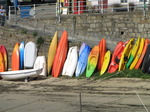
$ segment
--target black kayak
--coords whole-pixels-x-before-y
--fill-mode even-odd
[[[148,44],[148,47],[143,61],[141,70],[142,70],[143,73],[145,73],[149,72],[150,74],[150,44]]]

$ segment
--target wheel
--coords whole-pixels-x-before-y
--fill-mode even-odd
[[[25,82],[29,82],[29,78],[27,76],[25,79]]]

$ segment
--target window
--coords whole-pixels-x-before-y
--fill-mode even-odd
[[[121,3],[127,3],[127,0],[121,0]]]

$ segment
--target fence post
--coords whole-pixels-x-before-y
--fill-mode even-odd
[[[34,7],[34,11],[35,13],[35,4],[33,5]],[[35,18],[35,14],[34,13],[34,18]]]
[[[9,11],[8,18],[10,21],[11,17],[11,8],[10,7],[12,6],[9,6]]]
[[[130,7],[128,2],[127,7],[128,13],[130,11]]]
[[[56,9],[55,7],[56,11],[55,10],[56,13],[56,18],[58,15],[58,3],[56,3]]]
[[[81,93],[80,91],[79,95],[80,107],[80,112],[82,112],[82,102]]]
[[[103,6],[104,8],[103,0],[101,2],[101,7],[102,5],[101,10],[102,14],[103,12]]]
[[[58,7],[58,15],[59,13],[58,17],[58,21],[60,24],[61,20],[61,11],[60,4],[60,0],[59,0]]]
[[[17,24],[17,7],[13,7],[15,8],[15,24]]]
[[[146,0],[144,0],[144,7],[143,14],[145,18],[146,16]]]
[[[78,4],[77,8],[78,10],[78,15],[80,15],[80,10],[81,12],[80,7],[81,9],[80,5],[80,1],[78,1],[79,6]]]

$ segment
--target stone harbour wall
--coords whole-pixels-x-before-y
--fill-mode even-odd
[[[47,56],[49,45],[53,36],[56,30],[57,32],[58,30],[58,41],[63,31],[66,30],[68,31],[69,39],[69,44],[70,46],[77,45],[78,49],[82,43],[82,42],[86,42],[88,44],[92,47],[98,44],[101,39],[102,38],[106,38],[107,46],[107,48],[113,51],[118,41],[126,41],[133,37],[136,38],[140,36],[141,37],[146,38],[150,38],[150,13],[148,12],[146,13],[146,17],[143,16],[143,11],[139,12],[126,12],[120,13],[122,12],[107,14],[79,15],[62,15],[59,22],[57,17],[54,17],[42,19],[28,19],[30,18],[24,19],[18,19],[17,23],[16,25],[14,20],[8,20],[7,22],[8,28],[6,27],[1,27],[0,30],[0,44],[1,44],[5,45],[8,51],[9,57],[9,61],[11,58],[11,54],[14,46],[16,42],[26,41],[24,42],[32,41],[37,42],[37,39],[41,36],[43,40],[44,38],[44,43],[43,43],[38,51],[38,55],[43,55]],[[28,33],[25,34],[21,33],[22,28],[23,29],[27,30]],[[33,32],[38,32],[39,36],[33,36]]]
[[[60,37],[63,30],[67,30],[69,34],[69,39],[78,43],[78,42],[82,43],[83,41],[88,43],[92,46],[96,44],[99,42],[101,38],[106,38],[108,43],[112,43],[108,45],[108,48],[113,48],[116,46],[111,46],[111,44],[116,44],[116,42],[121,41],[126,41],[130,39],[132,37],[136,38],[139,36],[145,38],[149,38],[150,32],[150,13],[148,12],[146,13],[146,17],[144,16],[142,11],[140,12],[121,12],[105,14],[81,15],[62,15],[59,22],[57,17],[54,17],[42,19],[22,19],[16,23],[18,26],[26,28],[31,30],[35,30],[40,32],[45,35],[47,34],[49,35],[53,35],[55,31],[61,32],[59,34]]]

